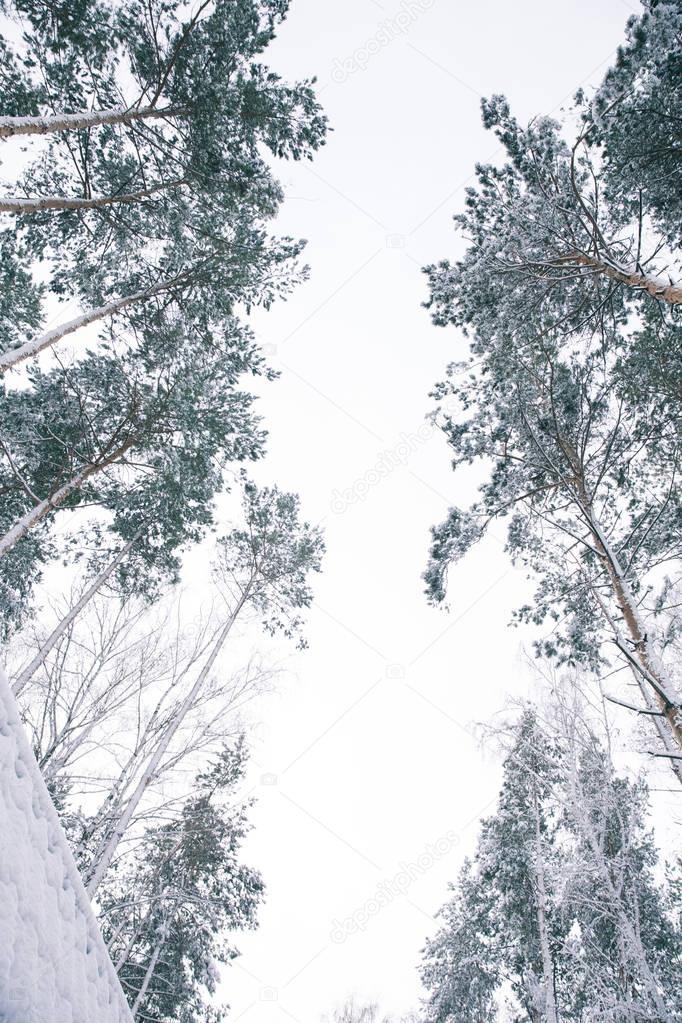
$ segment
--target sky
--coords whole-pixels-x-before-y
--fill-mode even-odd
[[[421,266],[459,251],[450,216],[460,208],[476,162],[500,157],[496,141],[480,124],[479,98],[504,91],[519,119],[557,112],[579,85],[596,84],[615,54],[627,17],[638,8],[624,0],[570,0],[562,4],[530,0],[344,0],[292,0],[291,12],[266,60],[289,79],[314,75],[334,132],[314,162],[280,167],[287,198],[275,230],[307,239],[311,279],[288,300],[253,322],[268,357],[282,377],[262,390],[261,410],[270,431],[269,453],[256,478],[300,493],[305,516],[325,529],[327,552],[307,630],[309,649],[288,659],[286,677],[259,707],[250,779],[255,804],[244,858],[262,871],[268,890],[257,931],[237,937],[242,956],[224,973],[219,995],[231,1003],[233,1023],[313,1023],[352,994],[398,1016],[419,1006],[418,956],[463,856],[473,849],[478,819],[492,808],[500,778],[498,759],[481,747],[475,723],[498,721],[510,698],[523,696],[534,683],[525,655],[529,637],[507,626],[513,609],[526,599],[530,585],[504,555],[502,526],[451,572],[449,612],[427,606],[422,581],[431,526],[441,521],[451,504],[465,505],[474,497],[477,472],[451,473],[446,443],[427,422],[430,390],[465,347],[457,332],[433,327],[422,304],[427,295]]]

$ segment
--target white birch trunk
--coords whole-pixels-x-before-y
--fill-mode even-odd
[[[217,638],[209,656],[192,687],[181,704],[176,715],[172,719],[146,764],[144,771],[111,833],[107,835],[94,856],[87,878],[86,889],[90,897],[94,896],[109,866],[118,846],[138,807],[149,785],[153,780],[161,762],[178,730],[202,689],[219,653],[223,646],[238,616],[248,599],[248,588],[243,594]]]
[[[154,106],[127,108],[121,107],[97,111],[87,111],[76,113],[65,113],[43,116],[8,116],[0,117],[0,139],[20,135],[48,134],[55,132],[90,128],[107,124],[128,124],[138,120],[169,117],[188,114],[188,107],[169,107],[160,109]]]
[[[161,939],[155,948],[147,968],[143,982],[131,1008],[131,1012],[134,1018],[137,1014],[140,1005],[146,993],[157,964],[164,942]]]
[[[533,814],[535,837],[535,866],[537,893],[537,914],[538,930],[542,961],[545,1001],[545,1013],[547,1023],[558,1023],[557,1011],[554,990],[554,976],[552,959],[547,928],[547,899],[544,860],[542,845],[537,790],[535,782],[533,782]]]
[[[157,703],[153,712],[127,761],[121,768],[118,776],[97,813],[89,819],[87,828],[83,832],[78,849],[78,856],[79,860],[84,856],[87,850],[87,843],[91,836],[99,830],[105,824],[107,820],[115,817],[124,801],[123,796],[126,786],[141,757],[149,736],[152,734],[162,708],[164,697],[162,696]],[[104,844],[105,840],[100,842],[100,847]],[[98,857],[96,853],[93,862]]]
[[[49,210],[70,210],[95,209],[117,204],[128,204],[141,201],[161,191],[185,184],[184,178],[173,181],[138,191],[109,196],[100,196],[89,198],[68,198],[56,196],[46,196],[33,198],[25,197],[0,197],[0,212],[4,212],[16,214],[29,214]]]
[[[152,287],[118,299],[88,311],[71,320],[52,329],[23,345],[5,352],[0,357],[0,374],[4,373],[56,343],[66,336],[90,324],[109,317],[134,304],[145,301],[169,288],[181,278],[174,277]]]
[[[125,545],[86,589],[80,598],[56,626],[32,660],[21,671],[16,678],[13,688],[15,696],[19,694],[30,680],[67,629],[128,554],[136,541],[141,535],[142,531],[138,531],[132,539]]]
[[[26,514],[22,516],[0,540],[0,559],[6,554],[33,528],[37,525],[52,511],[56,509],[76,490],[90,477],[110,465],[124,454],[134,444],[134,437],[130,439],[116,449],[114,453],[101,461],[82,470],[55,491],[50,497],[36,503]]]

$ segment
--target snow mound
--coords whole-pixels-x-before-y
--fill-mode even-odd
[[[5,674],[0,668],[0,1023],[131,1023],[132,1018],[64,834],[24,731]]]

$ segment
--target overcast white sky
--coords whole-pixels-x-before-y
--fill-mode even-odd
[[[266,59],[289,78],[315,74],[335,133],[313,164],[282,168],[288,198],[277,230],[307,238],[311,280],[288,301],[257,321],[257,330],[283,377],[265,390],[261,408],[271,432],[268,459],[257,476],[301,493],[306,516],[325,525],[328,552],[308,630],[310,649],[291,661],[296,674],[260,709],[264,719],[252,766],[257,804],[246,854],[264,875],[269,890],[257,932],[239,938],[242,957],[226,972],[222,993],[232,1002],[232,1023],[312,1023],[352,991],[398,1014],[419,1004],[418,957],[461,858],[473,846],[477,821],[495,797],[500,774],[471,737],[470,723],[488,719],[503,706],[506,693],[523,694],[530,678],[520,656],[522,634],[506,628],[512,608],[524,600],[526,584],[492,539],[452,573],[450,615],[426,607],[421,582],[430,525],[441,520],[449,503],[466,504],[473,494],[474,478],[451,474],[444,440],[423,428],[430,389],[462,349],[455,332],[435,329],[420,304],[426,296],[420,266],[457,251],[450,216],[460,207],[476,161],[494,157],[496,140],[480,127],[479,96],[504,91],[521,120],[557,110],[579,84],[597,83],[622,37],[624,22],[637,6],[624,0],[514,0],[343,0],[292,0],[292,12]],[[382,460],[397,467],[378,482],[373,469]],[[345,935],[349,920],[364,928]]]

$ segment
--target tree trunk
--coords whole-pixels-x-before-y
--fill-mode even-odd
[[[89,478],[121,458],[133,445],[136,438],[132,436],[116,448],[113,453],[100,461],[82,470],[55,491],[50,497],[38,502],[33,508],[19,519],[4,536],[0,538],[0,559],[6,554],[33,528],[41,522],[51,511],[55,510],[76,490]]]
[[[143,982],[131,1008],[131,1012],[134,1018],[137,1014],[137,1011],[146,993],[157,964],[158,960],[164,941],[160,940],[156,946],[150,960]]]
[[[166,896],[168,891],[167,886],[159,891],[158,897],[150,899],[147,911],[130,935],[123,950],[116,960],[115,968],[117,975],[129,959],[137,939],[143,932],[154,911],[156,902],[161,902]],[[164,866],[172,859],[182,846],[185,837],[181,837],[173,846],[157,869],[155,876],[158,876]],[[111,951],[114,941],[125,927],[125,919],[119,927],[111,942],[106,947]]]
[[[56,196],[52,197],[24,198],[0,197],[0,212],[6,212],[16,214],[28,214],[48,210],[70,210],[95,209],[117,204],[128,204],[141,201],[161,191],[182,185],[186,183],[185,179],[179,179],[134,192],[117,195],[88,198],[65,198]]]
[[[645,682],[640,672],[634,665],[630,664],[631,671],[639,687],[648,710],[652,712],[650,716],[652,721],[670,761],[670,765],[678,780],[682,785],[682,757],[679,753],[679,749],[668,725],[667,719],[658,708],[655,695]]]
[[[599,521],[595,518],[577,454],[563,439],[559,438],[572,466],[576,477],[578,503],[592,537],[593,543],[605,569],[615,599],[621,611],[633,648],[632,653],[622,646],[630,665],[637,673],[641,691],[648,707],[650,693],[669,727],[669,732],[677,747],[682,749],[682,710],[676,697],[674,681],[670,679],[652,647],[645,625],[640,616],[636,601],[617,555],[611,548]],[[671,765],[677,777],[682,781],[682,762],[671,758]],[[655,719],[657,730],[660,734],[660,719]]]
[[[123,801],[122,796],[131,773],[136,769],[147,741],[148,736],[152,734],[164,701],[165,694],[160,697],[135,746],[126,763],[121,767],[118,777],[111,786],[102,805],[95,815],[88,820],[87,826],[83,829],[79,843],[77,856],[79,861],[85,856],[88,841],[108,820],[115,817]],[[105,843],[105,839],[100,841],[99,848]]]
[[[537,920],[543,970],[543,979],[545,998],[545,1011],[546,1023],[557,1023],[558,1018],[554,990],[554,972],[547,928],[547,900],[545,875],[537,791],[536,783],[533,779],[533,814],[535,838],[535,867],[537,894]]]
[[[561,260],[562,265],[571,262],[584,266],[635,289],[644,291],[653,297],[672,305],[682,304],[682,285],[666,282],[662,278],[646,275],[636,270],[632,271],[607,260],[589,256],[580,252],[575,252]]]
[[[55,132],[90,128],[107,124],[128,124],[139,120],[187,115],[189,107],[168,107],[160,109],[154,106],[128,108],[122,107],[96,111],[89,111],[42,116],[8,116],[0,117],[0,139],[21,135],[49,134]]]
[[[610,548],[596,520],[591,520],[591,528],[593,536],[609,578],[616,601],[622,613],[633,647],[633,658],[639,668],[642,677],[653,691],[655,702],[667,721],[676,745],[682,748],[682,718],[680,708],[674,696],[674,683],[668,678],[651,645],[645,626],[640,617],[636,602],[616,554]]]
[[[145,766],[144,772],[126,805],[112,832],[107,835],[96,852],[87,874],[86,890],[92,899],[109,866],[120,841],[131,821],[149,785],[153,780],[160,764],[176,733],[204,685],[213,665],[249,595],[249,591],[247,587],[217,638],[209,656],[190,691],[182,702],[178,711],[171,721]]]
[[[120,298],[91,310],[47,332],[17,348],[7,351],[0,356],[0,374],[16,366],[27,359],[36,355],[68,335],[90,324],[114,315],[121,310],[137,303],[145,301],[165,291],[186,278],[187,273],[163,281],[147,289]]]
[[[601,876],[611,902],[611,914],[619,926],[619,934],[628,947],[640,971],[640,975],[656,1009],[656,1019],[662,1023],[673,1023],[673,1018],[667,1010],[660,993],[658,982],[653,974],[640,939],[624,908],[620,891],[614,883],[608,864],[605,859],[599,838],[595,833],[585,799],[573,780],[573,797],[572,814],[592,854],[597,871]]]
[[[19,694],[45,660],[47,656],[72,622],[73,622],[90,600],[98,591],[128,554],[137,540],[143,534],[141,529],[134,536],[115,556],[86,589],[79,599],[57,625],[31,661],[18,675],[13,686],[15,697]]]
[[[94,834],[101,830],[105,830],[105,837],[99,840],[98,849],[102,848],[107,842],[111,827],[111,821],[115,820],[125,802],[124,795],[129,780],[136,770],[146,751],[150,738],[158,735],[167,726],[167,722],[158,726],[159,717],[163,709],[166,697],[176,683],[174,679],[169,689],[162,693],[136,742],[135,747],[121,768],[118,776],[111,786],[101,807],[88,821],[82,832],[78,847],[77,857],[80,863],[85,857],[88,842]],[[210,640],[192,660],[190,666],[184,668],[179,677],[183,678],[189,669],[198,661],[205,650],[213,645]],[[98,854],[91,857],[90,870]]]

